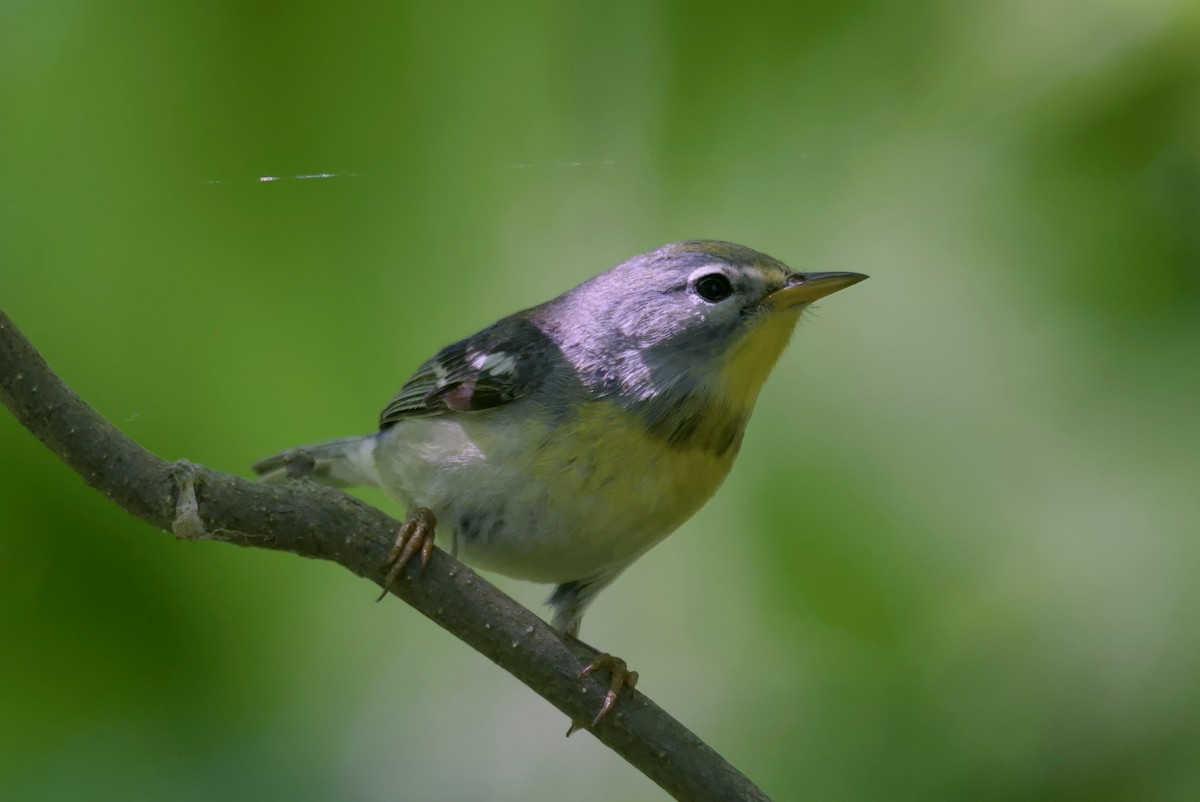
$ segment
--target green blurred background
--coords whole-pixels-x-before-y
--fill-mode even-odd
[[[806,321],[764,392],[733,475],[705,510],[623,576],[590,611],[583,636],[631,661],[648,693],[778,799],[1197,800],[1200,783],[1200,6],[1186,0],[810,2],[737,6],[693,3],[387,4],[6,0],[0,4],[0,303],[72,386],[126,432],[156,453],[246,475],[251,461],[285,446],[371,430],[378,411],[416,365],[442,345],[662,242],[703,236],[745,242],[801,269],[860,270],[873,279],[829,300]],[[402,604],[371,604],[375,589],[333,565],[161,536],[91,491],[4,413],[0,432],[0,799],[659,800],[665,795],[585,734],[566,740],[561,714]],[[538,613],[546,588],[500,581]],[[335,178],[259,181],[325,171]]]

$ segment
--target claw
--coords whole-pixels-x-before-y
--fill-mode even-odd
[[[592,662],[577,673],[577,678],[582,679],[598,669],[608,669],[611,674],[610,688],[606,693],[599,711],[589,726],[594,727],[605,717],[615,704],[622,688],[627,687],[631,690],[635,688],[639,677],[638,672],[629,670],[625,661],[607,653],[598,653]],[[567,732],[567,737],[587,725],[573,720]]]
[[[420,570],[422,574],[433,553],[436,518],[430,509],[418,507],[412,510],[398,531],[394,544],[383,564],[388,570],[383,585],[383,589],[376,601],[381,601],[388,593],[414,554],[420,552]]]

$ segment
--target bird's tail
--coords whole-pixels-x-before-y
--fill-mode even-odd
[[[261,460],[252,466],[263,482],[276,483],[284,481],[289,476],[289,466],[296,464],[295,475],[302,475],[322,483],[336,487],[363,486],[378,486],[380,482],[374,456],[378,435],[372,435],[346,438],[289,449]]]

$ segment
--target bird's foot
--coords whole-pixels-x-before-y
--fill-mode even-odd
[[[420,570],[423,572],[433,552],[436,518],[431,510],[418,506],[410,511],[404,523],[397,532],[395,542],[384,563],[387,572],[383,585],[383,590],[376,601],[381,601],[388,593],[408,562],[416,553],[420,552]]]
[[[601,652],[591,662],[577,674],[577,678],[582,679],[597,670],[606,669],[611,673],[611,682],[600,709],[590,726],[594,727],[605,717],[615,704],[622,688],[627,687],[632,690],[638,681],[638,672],[629,670],[625,661],[610,654]],[[588,725],[573,720],[567,733],[567,737]]]

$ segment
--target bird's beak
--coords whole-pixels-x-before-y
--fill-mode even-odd
[[[773,309],[785,309],[814,301],[866,279],[866,275],[849,272],[824,272],[820,273],[791,273],[787,275],[784,287],[767,296],[767,302]]]

